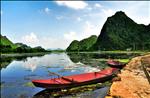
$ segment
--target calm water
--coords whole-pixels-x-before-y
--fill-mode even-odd
[[[14,57],[2,59],[1,64],[2,68],[1,69],[1,98],[33,98],[36,94],[45,89],[35,87],[31,84],[31,80],[34,79],[42,79],[53,78],[55,77],[51,75],[50,72],[54,72],[59,74],[63,76],[67,75],[83,73],[88,72],[97,71],[103,68],[108,67],[105,63],[106,62],[101,61],[101,62],[94,59],[103,58],[110,58],[108,57],[115,58],[129,58],[136,55],[121,54],[117,55],[95,54],[72,54],[60,53],[56,54],[52,53],[53,54],[48,54],[39,56],[29,57]],[[105,93],[107,88],[101,88],[103,89],[96,90],[89,94],[91,95],[88,96],[95,96],[101,92],[102,94]],[[82,95],[81,93],[82,98],[84,98],[84,94]],[[100,95],[98,96],[102,96],[104,95]]]

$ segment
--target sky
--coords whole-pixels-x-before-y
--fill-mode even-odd
[[[102,27],[107,19],[109,17],[113,15],[118,11],[124,11],[128,17],[129,17],[139,24],[143,24],[147,25],[150,24],[150,1],[1,1],[1,10],[0,14],[1,18],[1,33],[3,36],[7,36],[11,41],[15,43],[20,42],[28,45],[32,47],[41,46],[46,49],[55,49],[57,48],[66,49],[73,40],[81,40],[88,37],[92,35],[99,35]]]

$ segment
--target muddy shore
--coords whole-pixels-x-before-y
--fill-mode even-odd
[[[146,76],[144,71],[143,70],[143,64],[147,70],[147,71],[150,76],[150,54],[147,54],[147,55],[136,57],[132,59],[131,60],[121,71],[122,72],[118,74],[118,79],[119,77],[118,81],[114,81],[112,85],[111,86],[109,95],[111,95],[106,97],[107,98],[150,98],[150,83],[148,82],[148,78]]]

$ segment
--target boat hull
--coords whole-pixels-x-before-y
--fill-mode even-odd
[[[38,87],[49,89],[63,89],[75,87],[80,86],[93,84],[101,82],[101,83],[109,80],[113,78],[113,75],[110,75],[102,78],[89,81],[78,83],[62,84],[49,84],[41,83],[33,82],[34,85]]]
[[[93,84],[101,82],[104,82],[109,80],[112,79],[115,73],[119,71],[117,69],[113,71],[112,74],[106,75],[105,76],[94,79],[92,79],[87,81],[77,82],[63,83],[58,84],[60,83],[57,84],[53,83],[44,83],[37,81],[39,82],[32,80],[34,81],[32,81],[35,86],[48,89],[65,89],[74,87],[86,85]],[[58,77],[57,79],[59,79]],[[50,80],[51,82],[51,79]]]
[[[113,68],[120,68],[120,69],[124,67],[125,67],[126,63],[124,63],[117,61],[107,61],[108,66],[109,66]]]
[[[118,68],[122,69],[125,65],[126,64],[116,65],[109,64],[107,65],[113,68]]]

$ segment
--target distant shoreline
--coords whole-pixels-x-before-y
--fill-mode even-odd
[[[150,51],[121,51],[115,50],[117,51],[85,51],[81,52],[80,50],[80,52],[74,51],[68,51],[65,53],[143,53],[141,54],[145,53],[143,54],[148,53],[150,53]]]
[[[115,53],[119,54],[124,53],[137,53],[146,54],[150,54],[150,51],[91,51],[77,52],[76,51],[72,52],[64,52],[66,51],[61,52],[57,52],[53,51],[55,52],[51,51],[53,52],[44,52],[30,53],[1,53],[1,57],[12,57],[16,56],[14,57],[28,56],[38,56],[46,54],[55,53],[96,53],[100,54],[109,53],[107,54],[111,53],[109,54],[113,53],[111,54]]]
[[[1,57],[15,57],[28,56],[38,56],[46,54],[50,54],[52,52],[40,52],[36,53],[3,53],[2,52]]]

